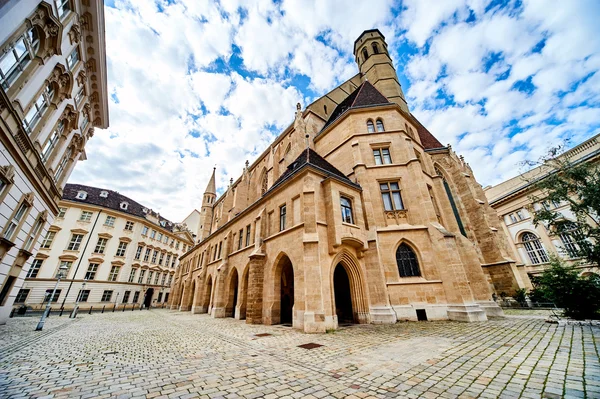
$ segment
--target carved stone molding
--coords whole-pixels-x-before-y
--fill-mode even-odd
[[[53,103],[58,104],[67,98],[70,98],[73,85],[72,73],[66,69],[66,67],[61,64],[57,64],[47,80],[48,83],[54,83],[58,86],[57,95],[56,101],[53,101]]]
[[[71,28],[71,29],[68,34],[70,41],[71,44],[79,44],[82,38],[82,34],[81,27],[78,23],[74,23]]]
[[[0,166],[0,178],[11,185],[14,181],[14,179],[15,169],[13,165],[3,165],[5,166]]]

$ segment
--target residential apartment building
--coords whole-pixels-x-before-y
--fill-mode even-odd
[[[506,270],[504,274],[494,277],[499,292],[505,292],[510,295],[516,288],[532,289],[531,276],[539,275],[548,265],[550,253],[559,256],[582,273],[595,273],[600,274],[599,270],[578,257],[578,241],[582,238],[575,229],[558,234],[541,223],[536,226],[533,221],[536,211],[544,208],[560,213],[565,223],[577,220],[567,203],[553,203],[543,200],[543,194],[534,184],[555,171],[547,166],[539,166],[527,172],[492,187],[486,187],[485,192],[490,204],[497,212],[503,231],[508,239],[516,263],[514,268]],[[597,164],[600,160],[600,134],[563,153],[559,157],[574,163],[584,162]],[[590,218],[588,223],[595,223]]]
[[[150,209],[114,191],[75,184],[66,184],[62,200],[59,204],[59,213],[43,238],[41,246],[26,276],[24,285],[18,292],[14,306],[40,307],[50,300],[60,307],[71,308],[78,298],[81,306],[99,306],[109,304],[143,304],[148,307],[168,301],[173,276],[178,265],[178,258],[193,245],[193,235],[181,225],[171,222]],[[57,270],[62,264],[69,270],[60,284],[54,297],[50,298],[55,283]]]
[[[482,321],[491,316],[502,316],[502,311],[492,299],[493,288],[489,273],[513,265],[494,210],[489,205],[468,164],[449,147],[442,144],[410,113],[382,33],[376,29],[365,31],[353,44],[359,73],[303,109],[297,104],[294,120],[253,163],[247,162],[242,174],[217,196],[214,170],[199,208],[187,218],[188,224],[199,231],[197,244],[181,257],[181,264],[176,273],[170,301],[173,309],[210,314],[214,317],[233,317],[257,324],[288,324],[306,332],[324,332],[345,323],[393,323],[399,320],[442,320]]]
[[[9,0],[0,2],[0,325],[6,321],[16,296],[32,266],[33,257],[58,212],[63,188],[77,162],[86,159],[85,146],[94,133],[94,127],[107,128],[109,122],[108,113],[103,1],[77,0]]]

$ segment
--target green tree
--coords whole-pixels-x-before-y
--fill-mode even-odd
[[[531,166],[540,166],[548,175],[542,179],[533,178],[529,180],[533,187],[539,189],[541,194],[532,196],[532,200],[543,205],[541,209],[535,212],[534,219],[535,224],[543,223],[552,231],[558,234],[568,235],[575,244],[567,249],[571,257],[583,257],[589,263],[600,267],[600,229],[599,225],[600,207],[600,169],[597,164],[589,162],[576,160],[572,161],[569,156],[559,156],[564,147],[556,147],[538,162],[526,162]],[[562,214],[553,210],[551,204],[568,204],[577,220],[571,221],[565,220]]]

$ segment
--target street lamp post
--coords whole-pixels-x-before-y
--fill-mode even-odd
[[[44,312],[42,315],[40,320],[36,328],[36,331],[42,331],[47,317],[49,313],[52,301],[55,294],[60,281],[63,276],[63,272],[68,271],[68,267],[62,263],[57,273],[56,277],[57,281],[50,297],[48,303]]]
[[[84,279],[80,292],[77,296],[76,302],[74,307],[71,313],[70,318],[76,318],[78,310],[79,302],[81,297],[81,293],[85,290],[86,282],[87,280]]]

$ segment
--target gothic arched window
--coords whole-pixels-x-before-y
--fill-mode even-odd
[[[366,61],[368,58],[368,52],[366,48],[367,47],[363,48],[362,52],[364,60]]]
[[[375,132],[375,128],[373,122],[374,121],[368,120],[367,123],[367,128],[369,133],[373,133]]]
[[[374,54],[378,54],[379,52],[378,44],[374,42],[372,45],[373,51]]]
[[[544,248],[541,243],[539,238],[535,234],[528,232],[526,232],[521,235],[521,240],[531,262],[533,264],[545,263],[549,261],[549,259]]]
[[[401,277],[408,277],[419,276],[421,275],[417,257],[413,250],[406,244],[402,243],[398,248],[396,252],[396,259],[399,273]]]
[[[381,119],[377,119],[376,124],[377,130],[378,132],[382,132],[384,131],[384,127],[383,123]]]
[[[562,224],[561,228],[560,237],[566,252],[570,258],[575,258],[581,256],[581,243],[584,239],[583,235],[579,229],[576,224],[570,221],[567,221]]]
[[[268,188],[268,177],[266,171],[264,171],[261,183],[261,196],[265,194],[267,192]]]

